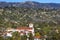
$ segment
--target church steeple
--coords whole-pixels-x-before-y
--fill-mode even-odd
[[[33,23],[29,23],[29,27],[33,28]]]

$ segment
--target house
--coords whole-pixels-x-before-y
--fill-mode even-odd
[[[17,31],[18,32],[19,32],[21,36],[25,34],[27,35],[27,40],[29,40],[29,37],[28,39],[29,35],[27,34],[31,33],[32,33],[32,34],[34,38],[34,40],[41,40],[43,39],[39,39],[42,37],[38,35],[36,36],[35,37],[34,28],[34,27],[32,23],[31,22],[27,28],[27,26],[17,27],[16,29],[12,28],[8,28],[6,31],[6,36],[8,37],[12,37],[12,33]]]
[[[42,37],[38,35],[36,36],[34,36],[34,40],[41,40],[43,39],[39,39]]]
[[[34,28],[32,22],[31,24],[30,22],[29,27],[25,26],[21,27],[17,27],[16,29],[12,28],[10,28],[6,30],[7,32],[6,36],[8,36],[12,37],[12,33],[17,31],[18,33],[19,31],[20,35],[24,35],[24,32],[28,37],[28,33],[32,33],[34,37]]]

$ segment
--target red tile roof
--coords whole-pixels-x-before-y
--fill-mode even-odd
[[[34,38],[41,38],[41,36],[34,36]]]
[[[20,32],[21,35],[21,33],[26,34],[25,32]]]
[[[21,30],[32,30],[32,28],[28,27],[19,27],[16,29]]]

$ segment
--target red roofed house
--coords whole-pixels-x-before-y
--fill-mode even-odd
[[[34,37],[34,28],[32,22],[31,24],[30,22],[29,27],[24,27],[26,26],[22,27],[18,27],[15,29],[8,29],[5,31],[9,32],[10,31],[12,32],[11,33],[7,33],[8,34],[6,35],[11,37],[12,34],[11,34],[13,32],[17,31],[21,34],[19,35],[25,35],[23,34],[29,35],[27,34],[31,32],[33,35]]]
[[[34,40],[42,40],[40,38],[42,37],[38,36],[34,36]]]

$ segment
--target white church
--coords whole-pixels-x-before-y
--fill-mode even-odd
[[[33,40],[40,40],[39,37],[40,36],[36,36],[35,35],[34,30],[33,23],[29,23],[29,27],[23,26],[25,27],[17,27],[16,29],[10,28],[5,31],[7,31],[6,36],[8,37],[12,37],[12,33],[17,31],[18,32],[19,32],[21,36],[25,34],[29,37],[28,33],[32,33],[33,37],[35,36],[35,37],[35,39]],[[27,40],[29,40],[28,37]]]
[[[24,32],[27,36],[29,32],[30,34],[30,31],[33,35],[34,37],[34,28],[32,22],[31,24],[30,22],[29,27],[23,26],[25,27],[19,27],[15,29],[11,28],[6,30],[7,32],[7,36],[8,36],[12,37],[12,33],[17,31],[18,33],[19,31],[20,35],[24,35]]]

